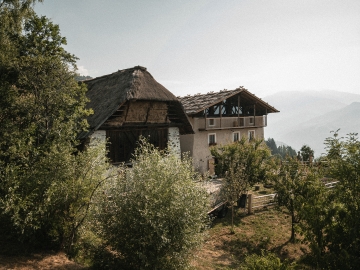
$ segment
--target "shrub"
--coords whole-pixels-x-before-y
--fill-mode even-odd
[[[290,263],[290,262],[286,260],[283,263],[275,254],[271,253],[265,253],[263,250],[261,255],[254,254],[246,257],[245,261],[240,268],[242,270],[269,270],[267,269],[276,270],[288,270],[295,269],[295,263]]]
[[[142,139],[140,146],[136,152],[131,169],[120,167],[117,179],[108,183],[103,195],[99,197],[99,206],[96,213],[96,231],[104,240],[104,246],[107,246],[107,251],[99,254],[94,264],[99,265],[99,257],[102,261],[101,267],[105,265],[124,269],[124,264],[129,269],[186,269],[189,265],[189,259],[195,248],[201,244],[207,220],[208,199],[206,192],[194,182],[200,179],[193,169],[191,161],[187,158],[181,160],[167,151],[160,151]]]

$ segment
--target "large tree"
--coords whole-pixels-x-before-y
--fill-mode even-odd
[[[279,206],[284,207],[287,209],[291,218],[291,232],[290,241],[294,242],[295,240],[296,224],[299,224],[303,219],[304,215],[307,215],[304,211],[304,208],[308,209],[308,205],[311,209],[311,203],[309,202],[315,203],[316,200],[323,198],[323,194],[324,186],[320,180],[321,178],[321,170],[315,167],[310,167],[303,165],[298,159],[291,157],[287,157],[280,165],[273,178],[275,184],[274,188],[277,193],[277,199]],[[316,207],[320,204],[318,202],[311,210],[312,214],[311,218],[317,218],[321,219],[320,213]]]
[[[340,138],[338,132],[335,132],[333,137],[328,138],[325,142],[327,150],[326,161],[328,177],[338,181],[333,191],[329,194],[328,203],[331,206],[328,212],[328,225],[323,232],[326,239],[326,247],[327,253],[323,256],[324,262],[329,269],[357,269],[360,263],[360,168],[360,142],[356,134],[348,134],[346,138]]]
[[[91,196],[104,178],[104,171],[107,166],[106,159],[99,153],[101,147],[82,153],[76,152],[76,135],[86,127],[85,117],[91,112],[84,109],[87,101],[85,94],[86,88],[75,81],[76,57],[64,50],[66,39],[60,35],[59,27],[44,17],[37,17],[31,7],[32,1],[23,1],[9,0],[0,2],[0,44],[1,48],[0,69],[0,106],[0,214],[1,224],[7,224],[8,230],[20,236],[21,239],[42,244],[54,244],[59,247],[69,246],[75,239],[77,230],[86,215]]]

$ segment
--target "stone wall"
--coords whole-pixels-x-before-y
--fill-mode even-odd
[[[179,128],[177,127],[169,127],[168,132],[168,145],[170,149],[170,151],[180,158],[181,158],[180,138]]]

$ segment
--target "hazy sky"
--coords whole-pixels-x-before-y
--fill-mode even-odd
[[[360,93],[360,0],[176,0],[46,0],[34,6],[37,13],[49,17],[55,23],[60,25],[61,32],[68,40],[67,50],[80,58],[78,62],[79,71],[84,75],[95,77],[138,65],[145,66],[155,79],[176,95],[203,93],[225,89],[234,89],[239,86],[243,86],[253,93],[261,97],[280,91],[297,90],[335,90],[356,93]]]

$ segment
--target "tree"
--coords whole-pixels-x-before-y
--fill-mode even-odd
[[[290,146],[283,145],[279,146],[276,145],[276,143],[273,138],[267,138],[269,139],[265,141],[268,147],[270,148],[272,156],[273,155],[278,155],[283,159],[287,158],[285,157],[288,156],[296,156],[296,151]]]
[[[325,142],[327,151],[326,159],[327,169],[327,174],[333,179],[339,181],[333,190],[329,195],[328,202],[332,202],[328,214],[328,224],[324,231],[328,252],[324,254],[323,259],[329,269],[356,269],[360,263],[360,202],[360,142],[356,134],[349,134],[345,139],[340,137],[337,130],[332,137],[327,138]]]
[[[243,137],[239,141],[223,146],[211,148],[211,152],[217,161],[216,168],[218,174],[225,176],[225,181],[222,187],[222,191],[232,207],[232,232],[233,230],[233,206],[241,196],[243,194],[255,183],[264,181],[267,170],[267,160],[270,156],[270,150],[263,141],[255,139],[250,141],[247,138]]]
[[[299,228],[311,250],[312,262],[317,268],[326,269],[356,269],[360,262],[359,256],[360,252],[360,216],[359,212],[360,206],[360,181],[359,177],[360,159],[360,143],[356,134],[349,134],[345,139],[340,137],[337,130],[333,137],[329,137],[325,141],[327,152],[320,162],[319,168],[301,165],[298,160],[290,160],[281,166],[275,187],[278,194],[279,204],[285,206],[294,217],[292,223],[297,222]],[[335,187],[327,189],[323,183],[323,174],[332,181],[338,181]]]
[[[283,161],[274,178],[273,177],[275,183],[274,188],[277,193],[277,199],[279,206],[285,207],[288,210],[291,217],[291,234],[290,241],[295,242],[295,226],[303,219],[303,214],[306,215],[302,210],[305,204],[307,206],[310,200],[314,201],[322,190],[320,181],[321,173],[316,167],[309,167],[305,166],[295,158],[287,157],[285,161]],[[315,219],[315,216],[311,217]]]
[[[302,161],[307,162],[312,162],[314,155],[314,151],[307,145],[303,145],[300,150],[301,158],[302,156]]]
[[[113,265],[114,269],[186,269],[189,265],[189,258],[201,242],[208,219],[207,215],[208,205],[208,194],[195,182],[200,180],[200,175],[195,173],[190,159],[186,158],[181,160],[168,151],[160,151],[142,139],[141,143],[135,154],[131,169],[119,167],[119,177],[112,182],[108,182],[104,189],[104,195],[98,198],[99,207],[95,215],[97,222],[93,222],[97,234],[103,238],[105,247],[111,250],[110,255],[112,261],[117,261]],[[106,267],[99,261],[94,263],[100,268]],[[109,260],[106,265],[109,269]]]
[[[275,140],[272,138],[268,138],[265,142],[268,147],[270,148],[272,156],[273,155],[274,155],[278,154],[278,150]]]
[[[281,145],[283,146],[278,146],[278,152],[282,158],[283,159],[284,159],[288,156],[293,157],[297,155],[295,150],[290,146],[289,146]]]
[[[3,50],[0,59],[0,93],[4,97],[0,102],[0,220],[8,226],[8,230],[24,241],[58,247],[69,247],[76,237],[77,231],[87,214],[88,207],[95,190],[105,178],[105,173],[108,166],[105,158],[100,155],[101,145],[82,153],[78,153],[76,135],[86,127],[85,117],[92,111],[85,109],[86,99],[86,88],[75,81],[76,57],[64,50],[66,39],[60,35],[59,27],[44,17],[37,17],[30,6],[36,1],[23,1],[10,0],[0,2],[0,32],[1,38],[0,45]]]

